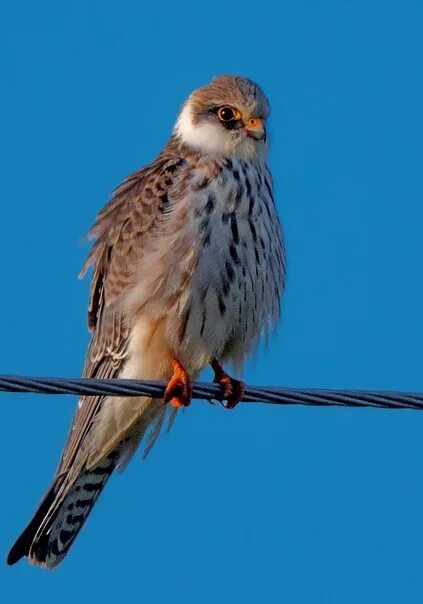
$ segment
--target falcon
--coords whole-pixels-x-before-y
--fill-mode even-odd
[[[93,268],[88,311],[88,325],[92,334],[83,371],[84,377],[166,380],[165,398],[81,396],[55,476],[33,517],[10,551],[7,560],[12,565],[25,556],[30,563],[51,569],[62,561],[112,473],[125,467],[143,438],[147,455],[167,418],[171,425],[178,409],[190,405],[191,382],[206,365],[211,365],[228,406],[233,408],[243,395],[243,383],[227,375],[222,364],[229,362],[238,370],[258,340],[273,328],[280,314],[280,298],[284,285],[285,261],[281,230],[272,195],[272,179],[266,164],[268,141],[266,126],[270,106],[260,87],[245,77],[221,75],[190,95],[180,111],[169,141],[155,160],[126,178],[97,216],[90,233],[94,241],[80,275]]]

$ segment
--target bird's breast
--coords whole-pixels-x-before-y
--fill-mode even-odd
[[[193,174],[191,192],[187,200],[186,217],[187,238],[192,239],[195,258],[183,293],[175,307],[176,312],[169,315],[169,330],[174,345],[187,366],[197,371],[214,357],[241,364],[250,347],[278,316],[283,277],[283,253],[280,228],[273,201],[270,176],[264,163],[228,160],[219,174],[213,178],[201,170]]]

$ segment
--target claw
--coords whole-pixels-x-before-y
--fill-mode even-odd
[[[214,383],[218,383],[221,387],[221,392],[222,400],[226,400],[226,404],[225,407],[232,410],[241,400],[244,394],[245,388],[244,382],[231,377],[226,373],[218,362],[214,359],[211,364],[212,367],[215,373],[214,379]]]
[[[164,403],[170,403],[174,408],[186,407],[190,405],[192,393],[192,390],[189,376],[183,366],[175,358],[172,362],[173,373],[167,385],[164,395]]]

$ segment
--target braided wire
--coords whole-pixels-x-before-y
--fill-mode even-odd
[[[366,407],[398,409],[412,409],[423,410],[423,393],[411,393],[384,391],[312,389],[247,386],[241,402],[245,403],[260,402],[269,404],[290,405]],[[163,396],[166,384],[161,381],[148,381],[117,379],[72,378],[52,378],[5,375],[0,375],[0,391],[47,394],[66,394],[107,396],[148,396],[159,398]],[[216,384],[210,383],[192,382],[193,398],[201,399],[211,402],[215,400],[220,400],[220,387]]]

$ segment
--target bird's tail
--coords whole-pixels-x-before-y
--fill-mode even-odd
[[[19,537],[8,554],[7,562],[10,566],[26,555],[30,563],[51,569],[61,562],[65,556],[84,523],[98,497],[115,467],[117,454],[113,453],[88,470],[84,469],[71,483],[67,476],[61,475],[56,476],[44,498],[41,502],[31,521]]]

